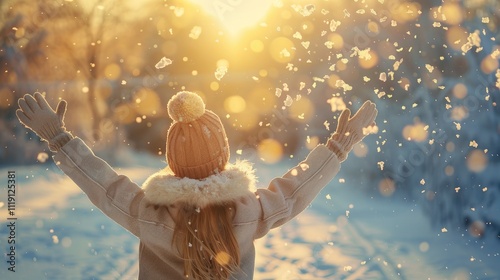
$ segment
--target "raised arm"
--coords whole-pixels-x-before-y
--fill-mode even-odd
[[[339,117],[337,129],[328,140],[326,145],[319,145],[311,151],[305,160],[290,170],[281,177],[273,179],[267,189],[258,189],[257,194],[262,210],[262,217],[255,238],[259,238],[266,234],[270,229],[280,226],[294,217],[305,209],[314,199],[317,195],[334,177],[340,169],[340,163],[346,159],[353,146],[360,141],[371,131],[370,127],[374,125],[377,112],[374,103],[367,100],[354,116],[350,118],[351,113],[349,109],[344,110]]]
[[[59,168],[69,176],[87,195],[91,201],[95,205],[108,216],[134,234],[139,235],[138,218],[140,203],[144,196],[142,189],[125,176],[117,174],[105,161],[94,155],[90,148],[80,139],[73,137],[64,127],[64,117],[66,109],[66,104],[64,100],[59,103],[55,112],[41,94],[35,92],[34,96],[26,95],[18,101],[20,109],[16,111],[19,120],[27,127],[32,130],[43,140],[48,142],[50,150],[56,153],[54,159]]]

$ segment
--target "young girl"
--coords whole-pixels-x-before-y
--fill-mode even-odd
[[[173,96],[168,104],[168,112],[173,121],[167,135],[166,151],[168,167],[148,177],[142,188],[125,176],[117,174],[106,162],[95,156],[89,147],[78,137],[73,137],[64,127],[66,101],[60,101],[55,112],[41,94],[27,95],[19,100],[20,109],[16,112],[20,121],[48,143],[51,151],[55,152],[54,161],[88,196],[91,201],[104,213],[140,239],[139,262],[139,279],[253,279],[255,252],[253,241],[266,235],[270,229],[279,227],[297,215],[309,205],[323,187],[331,181],[338,171],[341,163],[355,144],[365,137],[365,129],[373,125],[377,112],[374,103],[367,101],[351,119],[349,109],[344,110],[339,117],[337,129],[324,145],[319,145],[311,151],[305,160],[282,176],[272,180],[267,189],[255,189],[255,176],[251,165],[244,161],[228,163],[230,152],[227,138],[222,123],[216,114],[206,109],[202,99],[194,93],[183,91]]]

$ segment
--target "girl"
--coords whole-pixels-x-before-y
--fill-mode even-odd
[[[106,162],[95,156],[88,146],[78,137],[73,137],[64,127],[64,117],[67,103],[60,101],[55,112],[41,94],[26,95],[18,101],[20,109],[16,112],[20,121],[48,143],[50,150],[55,152],[54,161],[88,196],[99,209],[140,239],[139,260],[139,279],[253,279],[255,252],[253,241],[266,235],[270,229],[279,227],[297,215],[309,205],[323,187],[331,181],[354,145],[365,137],[364,129],[373,125],[377,112],[374,104],[368,100],[351,119],[349,109],[344,110],[339,117],[337,129],[324,145],[319,145],[311,151],[305,160],[282,176],[272,180],[267,189],[255,189],[255,176],[251,165],[244,161],[228,163],[230,152],[227,138],[222,123],[216,114],[206,109],[202,99],[194,93],[184,91],[173,96],[168,104],[168,113],[173,122],[167,133],[166,151],[168,167],[148,177],[142,188],[125,176],[117,174]]]

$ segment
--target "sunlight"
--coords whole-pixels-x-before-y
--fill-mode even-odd
[[[269,9],[273,5],[273,1],[263,0],[213,0],[209,1],[205,0],[191,0],[192,2],[197,4],[218,19],[231,34],[236,34],[244,29],[255,25],[265,16]]]

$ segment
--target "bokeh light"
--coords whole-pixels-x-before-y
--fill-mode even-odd
[[[328,36],[328,40],[325,44],[328,48],[332,48],[336,50],[338,50],[342,49],[344,45],[344,41],[342,36],[340,34],[336,33],[332,33]]]
[[[290,111],[290,117],[295,120],[299,122],[308,122],[313,117],[314,111],[314,106],[311,101],[307,97],[303,96],[298,100],[295,100],[292,104],[289,109]]]
[[[285,37],[277,37],[271,41],[269,48],[269,51],[272,58],[276,61],[282,63],[290,62],[294,57],[296,49],[294,43],[289,39]]]
[[[488,164],[488,159],[487,157],[482,150],[476,149],[472,149],[468,154],[466,158],[466,164],[469,170],[473,172],[478,173],[482,172],[487,166]]]
[[[277,162],[280,161],[283,156],[283,149],[282,144],[278,141],[274,139],[269,138],[261,141],[258,145],[257,150],[260,158],[265,162],[269,164],[272,164]]]
[[[258,53],[262,52],[264,49],[264,44],[261,40],[257,39],[250,41],[250,48],[253,52]]]
[[[221,22],[226,29],[231,33],[236,35],[246,28],[253,26],[265,16],[273,4],[273,1],[260,0],[248,1],[217,1],[195,0],[189,0],[192,2],[197,4],[213,16],[213,18]]]
[[[451,47],[456,50],[461,50],[462,45],[467,41],[468,36],[468,32],[463,28],[459,26],[453,26],[447,29],[446,33],[447,45]]]
[[[450,118],[454,121],[461,121],[467,118],[469,114],[467,108],[464,106],[456,106],[451,109],[451,114]]]
[[[493,58],[491,55],[487,55],[489,56],[485,56],[481,62],[481,63],[480,67],[482,72],[486,74],[490,74],[497,70],[499,67],[499,63],[498,59]]]
[[[244,111],[246,107],[246,102],[244,98],[238,95],[228,96],[224,101],[224,107],[227,112],[232,113],[240,113]]]
[[[383,178],[379,183],[378,187],[380,194],[387,197],[392,196],[396,189],[396,185],[394,181],[392,179],[388,178]]]
[[[121,69],[119,65],[115,63],[111,63],[111,64],[106,65],[104,72],[105,77],[110,80],[115,80],[119,78],[121,74]]]
[[[363,158],[367,156],[369,151],[368,147],[365,143],[361,142],[360,142],[355,145],[354,146],[352,151],[356,157]]]
[[[13,104],[14,100],[14,94],[10,90],[6,88],[2,88],[1,90],[0,88],[0,108],[7,108]]]
[[[399,2],[395,2],[393,6],[392,4],[390,7],[391,9],[391,14],[394,19],[398,22],[404,22],[411,21],[415,20],[420,16],[421,6],[419,3],[415,2],[408,2],[403,1]]]
[[[468,91],[466,86],[462,83],[457,83],[453,88],[453,94],[456,98],[460,99],[464,99],[467,95],[467,93]]]
[[[468,230],[469,234],[474,237],[480,237],[484,235],[484,233],[486,226],[484,222],[479,220],[475,220],[469,225]]]
[[[147,88],[142,88],[134,94],[134,100],[135,104],[134,108],[139,115],[152,116],[158,114],[162,110],[161,105],[160,98],[154,90]]]
[[[456,25],[460,24],[463,20],[464,16],[464,11],[460,5],[456,3],[450,1],[446,1],[442,6],[438,6],[431,9],[431,13],[430,14],[433,19],[444,22],[450,25]]]
[[[375,67],[379,62],[378,56],[376,52],[372,50],[371,50],[367,53],[369,53],[369,58],[366,58],[358,57],[358,62],[360,66],[364,69],[369,69]]]
[[[277,99],[276,95],[269,92],[269,88],[271,88],[271,84],[264,84],[258,86],[254,88],[245,96],[248,103],[253,105],[260,114],[268,114],[272,112],[276,105]]]
[[[410,125],[406,125],[403,129],[402,133],[404,138],[409,141],[423,142],[423,141],[427,140],[428,134],[427,125],[417,120],[414,124]]]
[[[133,108],[130,104],[122,103],[113,108],[113,119],[119,123],[122,124],[130,124],[134,122],[136,118],[135,112]]]

